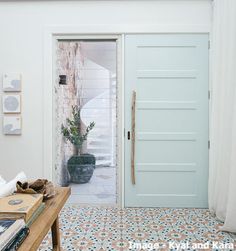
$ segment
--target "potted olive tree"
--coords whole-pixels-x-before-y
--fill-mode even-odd
[[[83,134],[81,126],[82,128],[80,113],[80,109],[76,106],[72,106],[72,119],[67,118],[66,122],[67,124],[65,127],[62,123],[61,132],[67,141],[72,142],[74,149],[73,154],[70,158],[67,163],[67,167],[70,175],[70,181],[73,183],[79,183],[77,184],[87,183],[92,177],[96,162],[94,155],[90,154],[81,154],[83,144],[87,139],[89,133],[94,127],[96,123],[92,122],[87,126]]]

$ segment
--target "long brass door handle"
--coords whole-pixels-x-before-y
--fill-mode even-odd
[[[132,99],[131,116],[131,179],[133,186],[135,183],[135,121],[136,103],[136,91],[133,91],[132,95]]]

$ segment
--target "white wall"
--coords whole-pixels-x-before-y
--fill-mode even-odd
[[[43,84],[43,39],[45,27],[51,25],[92,25],[96,24],[117,25],[124,28],[128,25],[168,25],[182,25],[211,26],[211,0],[167,0],[165,1],[57,1],[26,1],[0,2],[0,75],[6,72],[19,72],[23,74],[23,89],[22,93],[23,107],[22,115],[23,117],[23,132],[22,136],[4,136],[2,133],[2,113],[0,113],[0,174],[9,179],[22,169],[30,178],[43,176],[43,92],[42,88]],[[0,87],[0,96],[2,92],[2,87]]]

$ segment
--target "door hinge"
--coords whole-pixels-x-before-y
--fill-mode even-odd
[[[208,149],[210,149],[210,140],[208,140]]]
[[[211,97],[211,93],[209,89],[208,91],[208,97],[209,101]]]
[[[208,49],[210,49],[211,44],[209,39],[208,41]]]

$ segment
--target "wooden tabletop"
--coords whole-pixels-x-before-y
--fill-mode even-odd
[[[70,188],[66,187],[66,188],[59,187],[61,188],[56,188],[56,196],[53,198],[46,201],[46,206],[44,210],[32,225],[31,225],[29,234],[22,244],[18,250],[21,251],[36,251],[40,245],[42,241],[47,234],[50,229],[57,228],[54,232],[57,231],[59,235],[58,216],[59,214],[69,196],[71,192]],[[55,242],[55,246],[58,245],[60,246],[60,242],[56,244],[57,238],[56,238]],[[60,250],[60,247],[56,248],[52,249],[54,250]],[[54,241],[55,235],[54,237],[53,235],[53,243]]]

